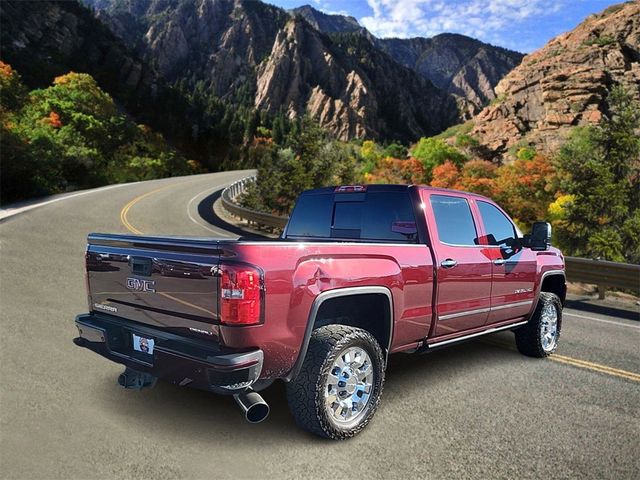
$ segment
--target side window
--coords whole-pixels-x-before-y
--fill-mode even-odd
[[[485,228],[487,237],[490,245],[506,245],[505,240],[514,239],[517,235],[513,224],[501,211],[492,204],[482,201],[478,201],[477,203],[480,211]]]
[[[430,202],[434,212],[440,242],[453,245],[468,246],[474,246],[478,244],[477,239],[477,233],[470,207],[466,199],[462,198],[442,195],[431,195]]]

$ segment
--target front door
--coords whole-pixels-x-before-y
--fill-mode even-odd
[[[483,223],[487,245],[486,250],[492,260],[493,269],[492,273],[493,281],[491,299],[491,310],[487,323],[491,324],[509,320],[527,315],[530,311],[535,297],[535,286],[537,266],[536,252],[528,248],[522,248],[512,241],[518,236],[516,228],[508,217],[496,206],[486,201],[478,200],[476,202]]]
[[[427,215],[432,246],[435,255],[437,280],[436,307],[438,312],[435,337],[448,336],[482,326],[487,322],[491,303],[492,262],[483,252],[482,246],[478,244],[478,230],[476,226],[469,201],[464,197],[423,191],[423,201],[426,209],[430,210]]]

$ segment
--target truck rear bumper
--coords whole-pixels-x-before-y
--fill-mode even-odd
[[[75,322],[80,335],[73,340],[76,345],[86,348],[110,360],[181,386],[187,386],[223,394],[233,394],[243,391],[260,378],[263,361],[263,352],[259,349],[241,353],[224,351],[217,345],[184,337],[146,326],[114,316],[96,313],[77,315]],[[152,354],[143,353],[133,349],[133,334],[153,341]]]

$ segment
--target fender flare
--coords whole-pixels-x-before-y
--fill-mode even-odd
[[[393,338],[394,330],[394,321],[393,298],[391,291],[388,288],[380,286],[362,286],[360,287],[348,287],[329,290],[321,292],[314,300],[310,310],[302,343],[295,363],[293,367],[283,379],[288,382],[298,375],[307,352],[310,339],[318,312],[325,301],[345,296],[353,296],[371,294],[384,294],[387,298],[390,313],[389,318],[389,338],[388,345],[382,347],[386,350],[385,362],[389,354]]]
[[[566,285],[566,274],[564,270],[553,269],[555,270],[549,270],[545,272],[541,275],[535,298],[532,304],[532,308],[527,318],[531,317],[535,311],[537,307],[542,289],[542,286],[546,277],[553,276],[563,276]]]

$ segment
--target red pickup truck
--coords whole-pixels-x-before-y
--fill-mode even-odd
[[[127,389],[152,386],[158,377],[176,384],[234,396],[252,423],[266,418],[269,408],[258,392],[277,380],[285,380],[289,405],[298,425],[315,434],[336,439],[351,437],[364,428],[371,419],[380,401],[388,355],[396,352],[419,353],[501,330],[513,330],[518,349],[525,355],[543,358],[557,349],[566,290],[563,255],[550,245],[550,226],[538,221],[529,235],[522,235],[506,213],[490,199],[470,193],[418,186],[372,185],[332,187],[302,193],[280,239],[269,241],[89,234],[86,256],[89,313],[77,316],[78,344],[127,367],[118,382]]]

